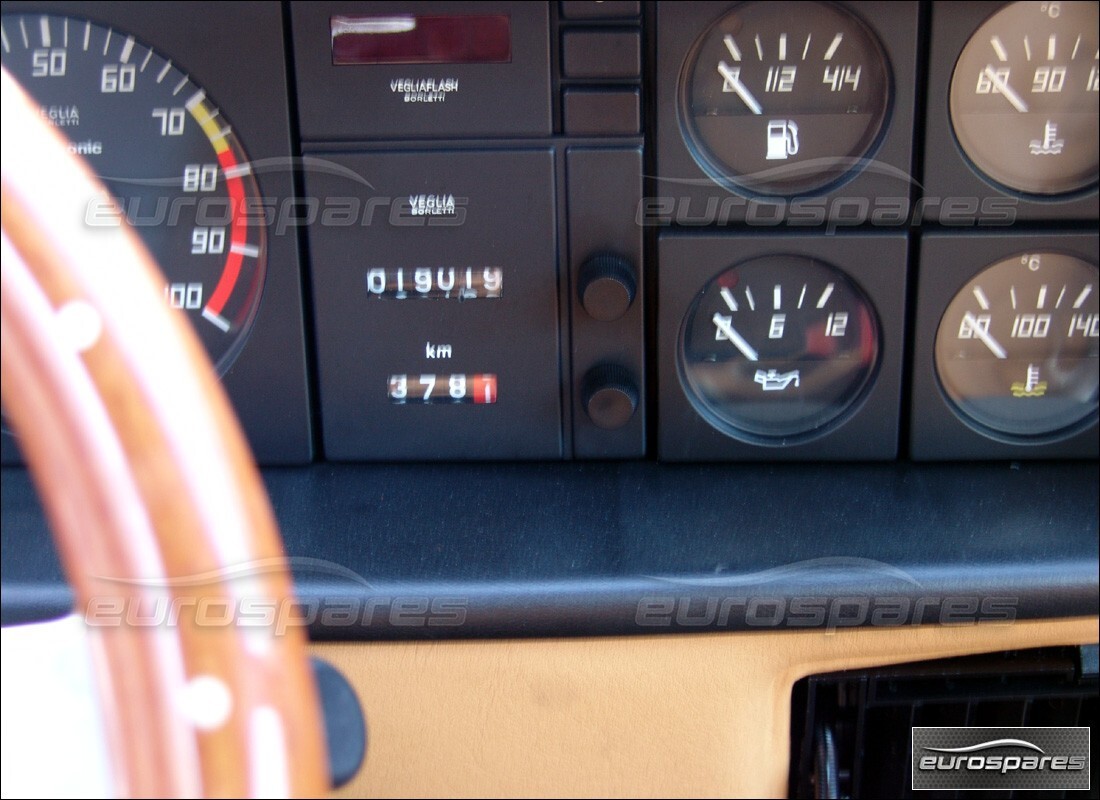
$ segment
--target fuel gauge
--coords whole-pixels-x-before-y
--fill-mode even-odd
[[[747,2],[733,8],[702,35],[686,59],[680,86],[680,115],[682,131],[695,159],[712,178],[728,188],[768,195],[788,195],[822,190],[857,169],[876,144],[890,106],[891,76],[884,49],[870,28],[850,11],[824,2]]]

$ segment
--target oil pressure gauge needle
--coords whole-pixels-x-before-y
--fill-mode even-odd
[[[761,115],[763,112],[762,106],[741,81],[739,76],[740,70],[736,70],[729,67],[724,61],[720,61],[717,67],[718,71],[726,82],[755,115]]]
[[[984,74],[992,83],[997,90],[1021,113],[1027,113],[1029,109],[1026,103],[1009,85],[1006,78],[997,74],[992,65],[987,65],[984,70]]]
[[[759,360],[759,356],[757,352],[732,326],[722,315],[715,313],[712,320],[720,332],[725,335],[746,358],[750,361],[755,362]]]
[[[1007,359],[1007,353],[1003,347],[985,330],[979,325],[977,320],[972,313],[968,312],[963,317],[964,322],[975,337],[982,341],[991,352],[999,359]]]

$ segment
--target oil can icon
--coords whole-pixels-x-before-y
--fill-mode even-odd
[[[792,120],[770,120],[767,127],[767,147],[766,160],[784,160],[799,153],[798,125]]]
[[[758,369],[755,373],[754,378],[754,382],[760,384],[763,391],[783,391],[792,385],[797,389],[800,385],[800,370],[795,370],[785,373],[779,373],[774,369],[770,369],[766,371]]]

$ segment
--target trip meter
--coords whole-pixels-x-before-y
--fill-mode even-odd
[[[205,92],[177,65],[123,31],[73,17],[35,14],[4,14],[0,23],[3,64],[40,105],[41,115],[70,139],[70,151],[83,156],[119,202],[121,211],[139,233],[165,274],[164,302],[187,313],[214,364],[224,373],[243,345],[258,306],[265,277],[266,238],[259,220],[258,193],[248,160],[229,123]],[[88,207],[88,224],[119,224],[115,208]]]
[[[719,273],[698,295],[682,325],[680,355],[680,376],[696,409],[715,426],[733,436],[762,444],[782,445],[823,432],[847,414],[869,384],[878,363],[880,337],[876,313],[867,297],[843,272],[828,264],[806,256],[778,255],[755,258]]]
[[[730,189],[769,195],[790,195],[821,190],[857,170],[878,141],[891,101],[891,75],[883,48],[869,28],[852,13],[831,4],[814,2],[769,3],[748,1],[721,17],[701,36],[687,58],[680,82],[680,117],[682,130],[695,159],[714,180]]]
[[[1100,22],[1097,2],[1019,2],[1008,4],[984,22],[967,42],[956,64],[950,87],[950,115],[954,133],[963,152],[979,170],[994,181],[1019,192],[1041,195],[1065,194],[1096,184],[1098,172],[1098,115],[1100,92],[1098,33]]]

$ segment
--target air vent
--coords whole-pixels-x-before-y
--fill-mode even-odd
[[[1097,646],[1024,650],[813,676],[798,682],[793,689],[790,796],[797,798],[908,798],[918,794],[920,798],[963,797],[974,792],[912,792],[910,766],[911,728],[917,726],[1095,726],[1098,711]],[[999,793],[997,797],[1035,797],[1035,792]],[[1043,793],[1043,797],[1064,797],[1067,793]]]

